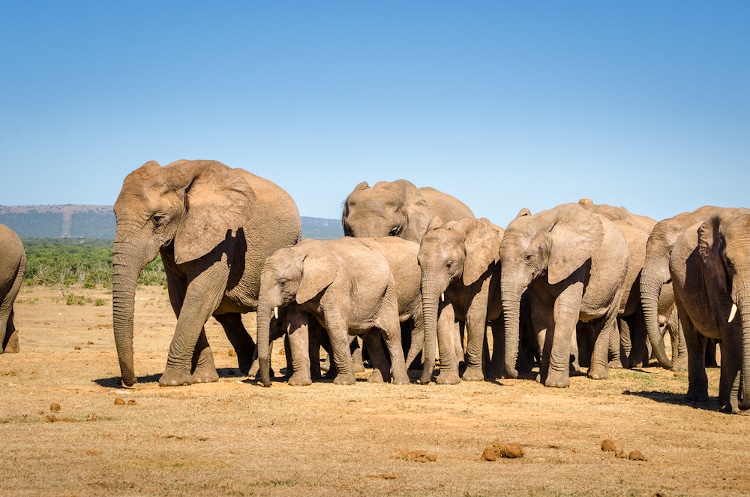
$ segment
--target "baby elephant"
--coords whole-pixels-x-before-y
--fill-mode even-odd
[[[354,384],[355,379],[349,345],[349,335],[362,335],[368,348],[375,369],[369,381],[390,381],[392,367],[394,384],[409,384],[402,347],[396,284],[386,257],[377,248],[377,240],[345,237],[337,240],[324,240],[306,239],[295,245],[280,249],[267,258],[262,271],[257,317],[258,335],[258,354],[262,384],[270,387],[269,364],[269,324],[276,308],[295,302],[302,311],[315,318],[328,331],[334,363],[338,369],[335,384]],[[380,330],[390,353],[391,365],[384,353],[379,334],[375,329]]]
[[[13,306],[21,285],[24,273],[26,260],[24,249],[21,240],[17,234],[7,226],[0,224],[0,353],[9,352],[19,352],[18,336],[13,321]]]

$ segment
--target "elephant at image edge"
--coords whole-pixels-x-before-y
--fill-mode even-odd
[[[522,294],[528,290],[532,313],[531,318],[537,336],[541,358],[540,379],[545,386],[569,387],[569,361],[572,341],[578,320],[591,323],[596,338],[587,375],[594,379],[607,378],[609,338],[613,331],[623,292],[623,284],[628,268],[627,242],[615,225],[606,217],[588,212],[579,204],[565,204],[532,215],[521,215],[512,221],[506,229],[501,244],[501,297],[505,323],[505,375],[514,378],[518,376],[515,367],[518,352],[519,334],[519,311]]]
[[[387,258],[380,252],[371,247],[379,241],[374,239],[365,240],[346,237],[337,240],[324,240],[306,239],[293,246],[280,249],[266,259],[261,276],[261,298],[258,305],[257,324],[258,355],[260,366],[261,380],[264,386],[270,386],[268,345],[269,341],[269,325],[275,308],[295,303],[299,309],[313,316],[327,329],[338,374],[334,384],[355,384],[349,339],[350,335],[363,335],[375,368],[369,381],[390,381],[392,364],[394,383],[409,384],[400,337],[401,333],[396,285]],[[384,353],[381,342],[381,332],[390,353],[391,365]],[[293,356],[303,356],[306,350],[299,348],[292,351]]]
[[[485,376],[499,378],[502,374],[504,347],[504,335],[500,294],[500,245],[503,235],[503,229],[494,225],[485,218],[454,221],[430,230],[423,237],[419,250],[419,262],[421,270],[423,308],[426,336],[438,335],[438,345],[440,349],[440,372],[437,378],[439,384],[459,384],[458,360],[454,352],[456,348],[452,341],[455,334],[437,327],[440,299],[444,293],[446,303],[451,303],[457,319],[466,323],[467,344],[466,359],[466,369],[463,375],[464,380],[483,380]],[[492,328],[494,352],[490,364],[483,364],[482,348],[485,344],[487,322]]]
[[[0,334],[0,353],[17,353],[20,349],[17,330],[14,325],[14,303],[21,286],[25,269],[26,261],[25,253],[21,239],[12,229],[7,226],[0,224]]]
[[[733,412],[750,409],[750,295],[750,209],[723,209],[686,229],[675,243],[670,259],[670,269],[679,316],[683,327],[688,353],[688,389],[687,396],[689,400],[704,401],[708,400],[708,383],[705,367],[706,338],[721,339],[721,367],[719,391],[719,404]]]
[[[165,370],[159,381],[159,385],[181,385],[197,382],[216,381],[218,377],[203,326],[212,314],[222,326],[237,353],[239,368],[246,373],[252,362],[255,345],[242,323],[241,313],[256,310],[263,260],[278,248],[295,243],[301,238],[301,221],[295,202],[284,190],[272,182],[241,169],[233,169],[219,162],[204,160],[189,161],[181,160],[163,167],[152,160],[126,176],[114,207],[117,225],[113,251],[113,326],[123,385],[132,386],[135,382],[133,339],[134,298],[138,276],[147,263],[160,254],[166,271],[169,298],[177,319]]]
[[[433,220],[437,217],[443,222],[475,217],[470,208],[456,198],[429,187],[418,187],[403,178],[392,182],[380,181],[371,188],[367,182],[360,183],[349,195],[344,204],[342,215],[342,224],[345,235],[356,237],[377,237],[395,236],[419,243]]]
[[[652,230],[647,241],[646,254],[640,279],[641,291],[641,298],[647,332],[654,354],[661,366],[667,369],[683,370],[687,368],[686,353],[681,353],[680,349],[684,348],[684,340],[677,341],[679,347],[676,351],[673,342],[672,359],[668,358],[665,352],[660,327],[659,315],[663,314],[663,309],[670,307],[674,302],[674,296],[669,268],[670,258],[674,245],[681,234],[689,227],[699,221],[704,220],[722,208],[713,206],[704,206],[692,212],[685,212],[658,222]],[[678,336],[683,339],[685,332],[681,332]]]

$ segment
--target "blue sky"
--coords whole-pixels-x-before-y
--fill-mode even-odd
[[[127,173],[152,159],[164,165],[176,159],[215,159],[271,179],[290,192],[305,216],[339,218],[343,201],[357,183],[405,178],[420,186],[432,186],[460,198],[478,214],[504,227],[523,206],[534,212],[586,197],[660,219],[704,205],[750,206],[750,2],[742,1],[307,1],[76,1],[3,2],[0,18],[0,205],[67,204],[113,204]]]

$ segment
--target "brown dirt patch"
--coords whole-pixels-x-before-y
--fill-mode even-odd
[[[750,416],[720,413],[717,399],[719,369],[709,370],[711,401],[701,404],[684,401],[688,376],[654,367],[612,371],[609,380],[596,381],[574,376],[568,389],[547,389],[530,379],[458,384],[454,386],[380,385],[359,381],[349,388],[319,381],[308,387],[290,387],[277,380],[269,390],[240,376],[233,352],[218,323],[211,319],[206,327],[221,378],[219,382],[167,389],[158,387],[175,321],[164,289],[146,286],[136,293],[136,371],[141,381],[134,390],[117,387],[119,373],[111,327],[111,296],[102,290],[75,289],[75,293],[107,302],[106,306],[66,305],[62,292],[47,288],[22,288],[15,314],[21,342],[21,353],[0,355],[0,494],[12,496],[41,495],[273,495],[527,496],[531,495],[664,496],[742,496],[750,494],[748,438],[750,434]],[[518,445],[524,456],[487,462],[482,452],[498,443]],[[278,343],[273,356],[275,370],[285,365]],[[622,458],[602,448],[606,439]],[[247,315],[245,325],[254,330],[254,315]]]

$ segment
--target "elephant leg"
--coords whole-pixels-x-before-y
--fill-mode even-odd
[[[583,290],[583,282],[575,282],[563,290],[555,300],[552,313],[553,321],[552,330],[553,340],[550,348],[548,373],[544,385],[551,387],[568,387],[570,383],[569,375],[571,346],[579,316]],[[604,343],[605,361],[607,356],[608,340]],[[594,349],[596,350],[596,343]]]
[[[18,353],[20,349],[18,337],[18,333],[14,325],[13,317],[15,313],[11,307],[6,315],[5,319],[0,319],[0,328],[5,330],[4,338],[0,344],[0,353]]]
[[[629,326],[630,333],[629,334],[632,348],[628,359],[628,366],[631,368],[640,368],[648,365],[649,359],[649,354],[647,346],[648,340],[645,319],[642,307],[638,306],[634,314],[629,317],[627,321]]]
[[[254,340],[247,331],[242,321],[241,314],[237,313],[229,313],[213,316],[221,324],[228,339],[232,345],[237,355],[239,369],[243,374],[247,375],[253,363],[253,359],[256,353],[256,348]]]
[[[382,316],[380,320],[382,324],[378,326],[381,330],[389,352],[393,381],[396,384],[410,384],[410,380],[407,373],[403,351],[400,340],[400,326],[398,312],[394,304],[393,312]],[[397,302],[394,297],[393,302]]]
[[[451,305],[446,305],[441,307],[438,317],[437,326],[437,335],[439,362],[439,372],[435,379],[436,383],[442,385],[450,385],[460,383],[459,368],[460,359],[463,358],[463,346],[461,342],[461,337],[460,330],[455,321],[455,314]],[[420,378],[419,383],[426,384],[430,382],[434,369],[434,365],[424,364],[422,377]]]
[[[473,312],[471,308],[467,313],[466,326],[467,333],[466,360],[466,368],[461,378],[466,381],[484,381],[482,354],[483,345],[486,339],[486,312]]]
[[[485,376],[489,379],[498,379],[502,377],[504,365],[505,341],[504,320],[501,318],[491,322],[490,325],[493,341],[491,355],[488,360],[484,362],[485,366]],[[489,357],[489,345],[485,334],[485,348]],[[519,357],[523,355],[519,353]]]
[[[204,330],[202,329],[194,350],[191,383],[203,383],[216,382],[219,378],[214,361],[213,355],[211,350]]]
[[[705,366],[705,351],[707,338],[697,332],[693,324],[682,310],[678,309],[679,317],[683,330],[688,352],[688,390],[686,398],[693,401],[704,402],[708,400],[708,381]]]
[[[629,367],[632,348],[632,344],[631,329],[627,318],[618,317],[616,321],[618,332],[611,334],[609,345],[609,368],[618,368]]]
[[[169,349],[166,368],[159,381],[159,386],[177,386],[193,383],[193,371],[198,371],[197,379],[206,379],[214,376],[219,380],[214,368],[213,375],[205,370],[213,363],[213,357],[203,327],[219,304],[223,295],[228,275],[228,267],[216,263],[198,274],[186,287],[183,282],[174,277],[170,284],[176,281],[177,285],[170,285],[170,299],[177,318],[176,328]],[[204,337],[199,345],[201,333]]]
[[[587,375],[589,378],[597,380],[608,378],[609,354],[611,337],[615,336],[619,338],[619,333],[617,329],[617,321],[615,313],[617,311],[612,311],[612,314],[607,316],[603,319],[603,323],[597,333],[591,358],[589,369]]]
[[[363,353],[363,347],[360,346],[358,337],[352,336],[350,344],[350,351],[352,359],[354,373],[361,373],[365,372]],[[332,366],[335,367],[335,364]]]
[[[391,379],[390,368],[390,364],[387,358],[383,346],[381,330],[373,329],[363,335],[363,341],[369,353],[373,368],[372,372],[367,381],[373,383],[390,383]]]
[[[291,375],[287,381],[288,385],[293,386],[306,386],[311,385],[311,369],[309,327],[308,315],[302,311],[289,307],[287,314],[287,330],[286,340],[288,338],[287,361],[291,355]],[[289,372],[289,368],[287,368],[287,375]]]
[[[333,383],[339,385],[352,385],[356,383],[356,378],[353,369],[353,364],[350,346],[351,340],[346,323],[346,320],[339,316],[329,312],[326,316],[326,325],[331,346],[332,364],[335,364],[337,373]]]

